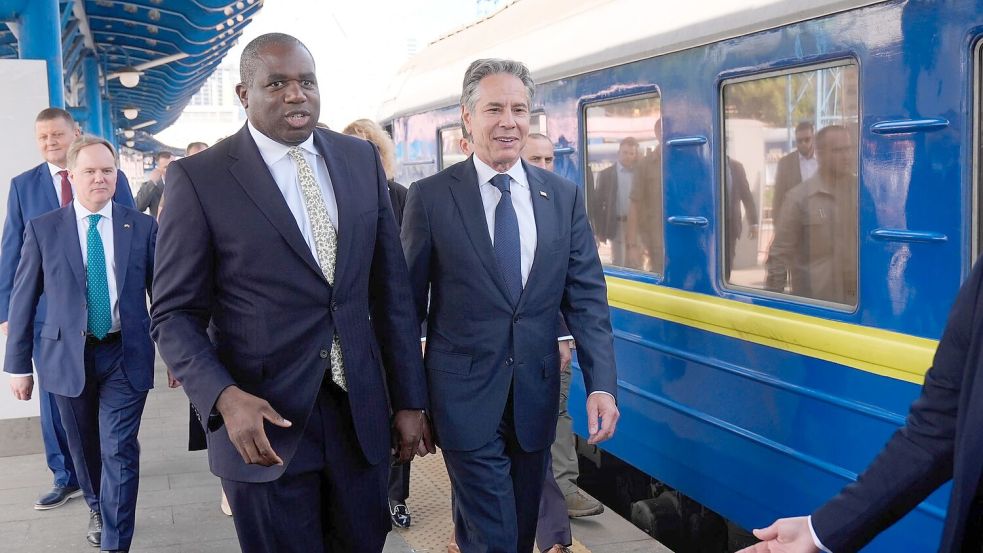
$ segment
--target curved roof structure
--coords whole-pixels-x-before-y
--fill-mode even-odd
[[[243,30],[262,7],[263,0],[63,0],[58,2],[61,12],[62,42],[66,97],[70,106],[81,84],[83,52],[93,50],[98,58],[104,90],[114,107],[114,128],[137,128],[154,135],[175,122],[185,106],[237,41]],[[16,27],[0,22],[0,58],[18,57]],[[133,66],[142,72],[137,86],[129,89],[120,83],[119,71]],[[125,119],[121,109],[135,106],[140,112],[132,121]]]
[[[461,80],[468,65],[475,59],[492,57],[516,59],[525,62],[537,82],[548,81],[731,38],[882,1],[872,0],[695,0],[688,2],[667,2],[648,0],[514,0],[496,13],[436,40],[411,59],[397,74],[380,114],[382,120],[457,103],[460,97]]]

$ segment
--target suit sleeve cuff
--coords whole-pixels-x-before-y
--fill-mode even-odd
[[[557,338],[557,342],[569,341],[573,340],[573,336],[571,335],[565,335]]]
[[[815,546],[825,553],[833,553],[823,545],[816,533],[812,523],[812,519],[811,514],[808,518],[808,524],[810,533]]]
[[[588,396],[588,398],[596,394],[605,394],[609,396],[613,399],[615,399],[613,394],[610,393],[602,390],[596,390],[598,391],[591,392]]]
[[[33,373],[6,373],[12,378],[16,378],[33,377]]]

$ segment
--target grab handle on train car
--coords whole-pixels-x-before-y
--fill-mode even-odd
[[[705,227],[710,223],[706,217],[698,216],[669,216],[667,222],[674,225],[687,226]]]

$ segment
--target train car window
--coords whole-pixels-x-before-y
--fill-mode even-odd
[[[463,129],[459,124],[451,127],[446,127],[439,130],[440,152],[440,169],[446,168],[467,158],[467,155],[462,148],[461,144],[463,137]]]
[[[975,69],[974,88],[976,113],[974,119],[974,150],[973,160],[975,184],[973,191],[974,215],[973,219],[972,250],[972,258],[970,263],[974,263],[983,253],[983,72],[983,40],[979,40],[976,45],[974,53],[975,63]]]
[[[539,111],[531,113],[530,120],[529,132],[542,134],[548,137],[547,120],[546,115],[543,111]]]
[[[722,279],[726,285],[763,290],[838,306],[856,307],[858,290],[858,69],[853,63],[840,63],[724,82],[722,90],[724,146],[721,168],[721,255]]]
[[[585,109],[587,172],[587,205],[589,217],[598,241],[598,249],[602,264],[661,274],[664,269],[663,193],[661,131],[661,99],[657,94],[587,105]]]

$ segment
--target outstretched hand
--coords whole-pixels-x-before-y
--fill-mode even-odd
[[[216,403],[216,408],[222,416],[230,439],[246,464],[256,464],[264,466],[282,465],[283,461],[272,448],[265,431],[264,420],[285,429],[293,424],[278,414],[266,400],[248,393],[235,386],[228,386],[220,395]]]
[[[754,535],[762,541],[754,545],[741,550],[737,553],[819,553],[819,549],[814,543],[810,529],[808,517],[800,517],[779,519],[766,528],[753,530]]]
[[[425,414],[420,410],[407,409],[397,411],[393,419],[392,430],[392,436],[393,446],[397,463],[408,463],[418,451],[421,441],[425,440],[429,441],[429,430]]]

